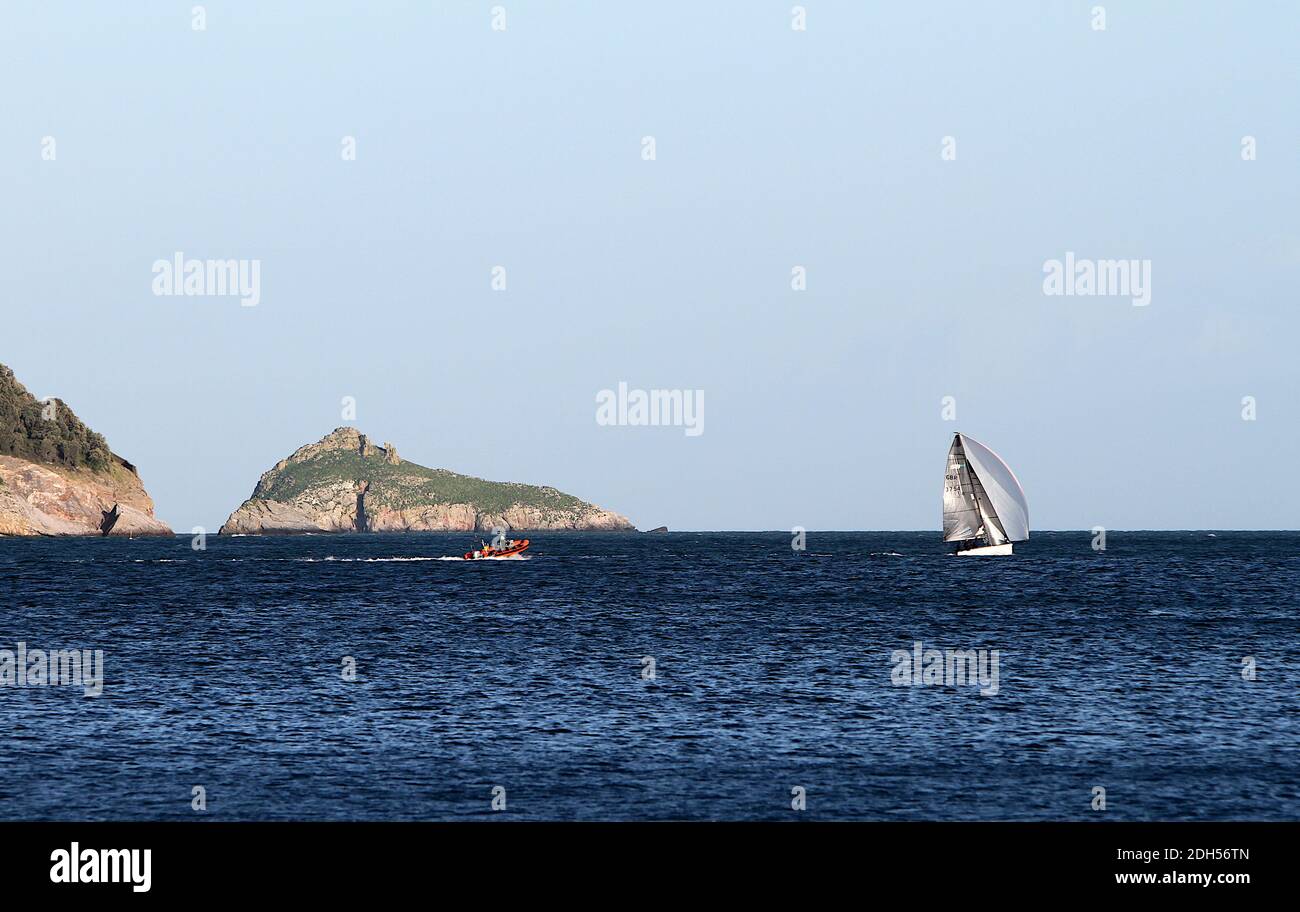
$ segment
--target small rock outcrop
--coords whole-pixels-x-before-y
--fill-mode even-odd
[[[314,532],[489,531],[499,528],[521,531],[567,530],[584,531],[634,531],[629,519],[549,487],[488,481],[440,469],[432,469],[401,459],[391,442],[379,447],[354,428],[342,427],[317,442],[301,448],[262,476],[250,498],[230,515],[220,534],[284,534]]]

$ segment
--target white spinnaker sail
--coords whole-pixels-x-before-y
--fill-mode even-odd
[[[991,544],[996,545],[1006,543],[1010,540],[1001,526],[1001,522],[986,490],[973,468],[968,465],[968,469],[974,489],[975,500],[978,507],[983,525],[977,537],[985,539]]]
[[[996,453],[977,441],[963,434],[958,434],[967,463],[981,485],[995,513],[995,524],[1000,525],[1007,541],[1026,541],[1029,537],[1028,508],[1024,492],[1011,469]]]

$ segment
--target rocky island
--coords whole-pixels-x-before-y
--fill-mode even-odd
[[[0,363],[0,535],[28,536],[99,535],[103,526],[112,536],[171,535],[173,530],[154,517],[154,505],[132,464],[112,452],[104,438],[87,427],[61,399],[38,400],[16,379],[11,369]]]
[[[440,469],[427,468],[401,459],[392,444],[378,445],[354,428],[342,426],[316,443],[302,447],[263,475],[250,498],[231,515],[219,534],[273,534],[323,532],[485,531],[501,528],[517,531],[635,531],[629,519],[549,487],[488,481]]]

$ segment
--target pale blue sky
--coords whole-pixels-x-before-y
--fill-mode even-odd
[[[60,395],[140,469],[164,521],[215,529],[276,460],[340,425],[340,398],[358,398],[358,427],[416,461],[495,479],[547,483],[627,514],[639,525],[695,529],[939,529],[943,458],[957,428],[992,446],[1012,464],[1028,492],[1033,528],[1295,528],[1296,502],[1285,460],[1300,450],[1297,277],[1300,267],[1300,7],[1293,3],[1107,3],[1107,30],[1091,29],[1091,2],[921,3],[808,2],[807,32],[790,30],[790,2],[543,3],[506,0],[507,31],[490,29],[492,2],[207,2],[207,31],[192,32],[188,2],[52,3],[7,6],[0,18],[1,275],[4,316],[0,356],[37,395]],[[261,303],[151,295],[151,264],[180,250],[193,257],[261,259]],[[597,426],[594,396],[622,380],[634,387],[704,389],[706,432]],[[1044,297],[1041,264],[1068,251],[1087,258],[1150,258],[1153,299]],[[791,266],[808,267],[808,291],[790,290]],[[507,266],[508,291],[489,289],[493,265]],[[957,397],[958,422],[941,421],[942,396]],[[1258,421],[1240,420],[1244,395],[1257,397]],[[1242,136],[1257,137],[1258,160],[1241,160]],[[956,137],[957,161],[940,160],[942,137]],[[357,137],[357,161],[341,160],[343,136]],[[657,161],[642,161],[640,139],[656,137]],[[56,138],[57,160],[41,160],[43,136]]]

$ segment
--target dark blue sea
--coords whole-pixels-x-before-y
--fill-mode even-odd
[[[435,559],[465,552],[471,536],[439,534],[216,538],[196,552],[189,539],[0,540],[0,649],[103,649],[103,693],[88,697],[81,686],[0,685],[0,818],[12,820],[697,819],[1083,820],[1300,819],[1300,533],[1109,533],[1105,552],[1093,551],[1090,533],[1038,533],[1011,558],[950,558],[934,533],[808,533],[806,552],[795,552],[789,534],[535,535],[528,560],[465,563]],[[919,640],[923,650],[982,650],[998,652],[997,692],[965,682],[897,683],[897,652],[910,655]],[[204,787],[206,811],[193,810],[194,786]],[[355,660],[355,680],[344,680],[345,656]],[[793,809],[800,788],[807,810]]]

